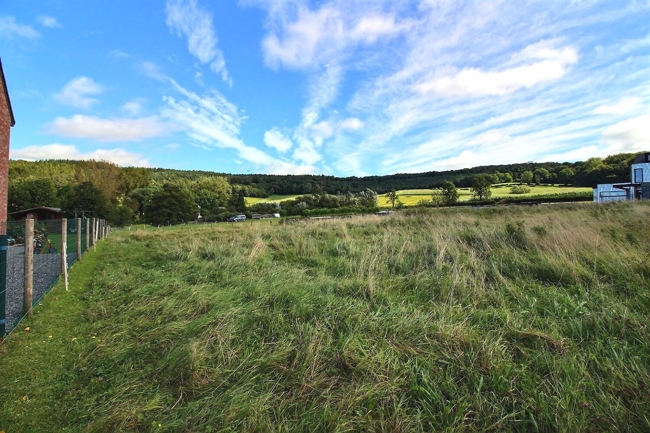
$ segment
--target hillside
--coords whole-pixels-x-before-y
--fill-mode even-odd
[[[485,166],[450,171],[378,176],[339,178],[321,175],[238,175],[200,171],[184,171],[154,168],[122,168],[110,163],[93,161],[10,161],[8,209],[9,213],[40,206],[61,207],[67,217],[73,217],[78,210],[83,210],[85,215],[103,218],[120,227],[140,222],[156,225],[176,224],[191,221],[224,221],[235,212],[247,212],[246,199],[304,195],[294,203],[285,203],[282,208],[254,209],[258,213],[280,212],[283,216],[301,214],[307,205],[311,212],[328,212],[333,209],[340,213],[369,211],[377,207],[376,200],[366,200],[364,195],[380,195],[389,191],[438,189],[450,180],[459,188],[470,188],[477,178],[484,178],[490,184],[524,183],[528,184],[585,187],[601,182],[627,181],[633,154],[617,154],[604,159],[592,158],[584,162],[568,163],[533,163]],[[577,198],[590,199],[584,192],[581,197],[566,197],[570,201]],[[405,203],[416,204],[421,200],[415,198]],[[551,194],[562,193],[558,189]]]
[[[650,302],[650,234],[646,231],[650,205],[642,202],[605,205],[552,205],[531,209],[412,209],[387,218],[372,217],[281,225],[264,223],[115,232],[72,271],[71,292],[54,289],[32,320],[0,347],[1,384],[5,397],[0,403],[0,429],[10,431],[172,431],[312,431],[649,431],[650,333],[646,320]]]

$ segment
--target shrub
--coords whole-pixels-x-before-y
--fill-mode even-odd
[[[511,187],[510,192],[512,194],[526,194],[531,192],[531,188],[525,185],[516,185]]]

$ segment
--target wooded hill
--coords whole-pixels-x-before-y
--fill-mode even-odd
[[[137,220],[161,224],[195,220],[199,208],[206,219],[216,219],[233,211],[245,210],[244,197],[267,197],[274,194],[359,194],[369,189],[379,194],[393,190],[439,188],[446,181],[452,181],[457,187],[470,187],[477,175],[488,175],[492,183],[519,181],[530,182],[531,175],[534,182],[572,184],[578,186],[593,186],[598,183],[629,182],[629,168],[636,154],[626,153],[574,163],[528,163],[481,166],[459,170],[360,177],[338,177],[322,175],[278,175],[256,174],[247,175],[154,168],[123,168],[109,162],[57,160],[29,161],[11,160],[9,166],[9,212],[40,206],[53,206],[62,208],[71,215],[77,210],[85,210],[90,215],[106,218],[117,224],[127,224]]]

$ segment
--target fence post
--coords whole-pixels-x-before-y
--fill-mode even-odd
[[[0,343],[4,337],[6,329],[6,265],[8,245],[8,235],[2,234],[0,237]]]
[[[77,261],[81,263],[81,235],[82,233],[81,218],[76,218],[77,226],[76,237],[77,243],[76,241],[77,251]]]
[[[31,314],[33,299],[33,286],[34,250],[34,219],[25,219],[25,231],[24,236],[25,240],[24,245],[24,281],[23,304],[23,314]]]
[[[62,243],[61,254],[61,275],[63,276],[65,289],[67,292],[69,287],[68,284],[67,257],[67,219],[63,218],[61,221],[61,239]]]
[[[85,227],[85,251],[87,252],[89,248],[89,219],[87,218],[84,219]]]
[[[97,220],[94,216],[93,218],[92,224],[93,236],[92,234],[93,243],[93,249],[96,253],[97,232],[96,224]]]

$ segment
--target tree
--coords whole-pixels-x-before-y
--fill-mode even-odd
[[[8,190],[8,208],[10,212],[45,206],[57,206],[59,202],[57,195],[57,191],[53,182],[48,179],[38,179],[34,180],[27,180],[20,182],[10,184]]]
[[[237,191],[233,191],[230,197],[229,203],[229,207],[230,207],[238,211],[242,211],[242,212],[246,210],[245,194],[242,188]]]
[[[441,196],[442,202],[446,205],[451,205],[457,202],[459,197],[459,194],[456,188],[454,183],[451,181],[444,181],[442,185],[441,192]]]
[[[135,218],[135,214],[134,210],[127,206],[121,205],[112,208],[108,219],[115,225],[121,227],[129,225],[133,223]]]
[[[542,181],[547,180],[551,178],[551,174],[547,169],[543,168],[537,168],[534,172],[534,177],[535,179],[537,184],[541,184]]]
[[[395,205],[399,198],[399,196],[393,188],[392,190],[386,193],[385,196],[391,203],[393,210],[395,207]]]
[[[198,207],[192,198],[189,191],[176,185],[169,184],[165,184],[162,189],[153,196],[149,204],[145,210],[145,216],[147,221],[152,224],[177,224],[190,221],[195,220],[198,214]]]
[[[62,207],[65,212],[70,215],[74,215],[77,211],[79,217],[83,211],[85,216],[90,216],[108,219],[109,209],[109,201],[102,191],[96,187],[90,181],[86,181],[73,187],[70,193],[67,197]]]
[[[574,172],[571,168],[567,167],[561,170],[558,174],[558,183],[562,184],[567,185],[573,181],[574,173]]]
[[[489,178],[484,175],[480,175],[474,177],[473,185],[471,189],[472,196],[480,200],[489,199],[491,196],[491,186]]]
[[[499,176],[502,183],[509,183],[513,182],[513,178],[510,172],[507,172],[503,173]]]
[[[367,188],[367,189],[359,193],[357,197],[357,202],[360,207],[371,208],[377,208],[377,194],[371,189]]]
[[[527,170],[528,171],[524,171],[521,175],[521,182],[526,184],[530,184],[532,181],[534,176],[532,172]]]

